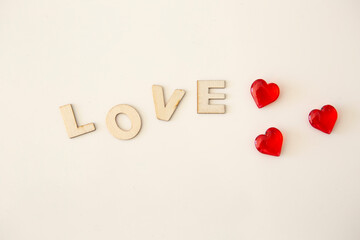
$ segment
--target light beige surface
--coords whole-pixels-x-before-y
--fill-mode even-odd
[[[360,240],[360,162],[359,158],[360,112],[360,29],[359,0],[302,1],[264,0],[182,0],[124,1],[94,0],[90,1],[68,0],[0,0],[0,7],[0,221],[0,240],[7,240],[304,240]],[[131,141],[121,141],[111,136],[106,127],[106,114],[113,106],[125,103],[137,109],[142,118],[142,131]],[[226,99],[217,102],[226,105],[226,114],[197,114],[197,80],[220,80],[226,80],[226,88],[213,91],[226,94]],[[163,86],[166,96],[170,96],[174,89],[184,89],[186,93],[170,122],[160,121],[155,117],[151,87],[155,84]],[[307,118],[309,111],[330,103],[338,109],[339,118],[331,135],[321,133],[309,125]],[[250,94],[250,83],[259,78],[278,83],[281,92],[279,100],[262,109],[257,108]],[[282,154],[279,158],[259,154],[254,146],[254,138],[270,127],[277,127],[284,135]],[[97,131],[71,139],[67,137],[59,107],[71,102],[79,125],[95,122]],[[126,129],[130,126],[129,121],[120,117],[120,125]]]

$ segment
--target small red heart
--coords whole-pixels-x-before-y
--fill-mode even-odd
[[[256,79],[251,86],[251,94],[258,108],[261,108],[273,102],[278,98],[280,91],[278,85],[274,83],[267,84],[263,79]]]
[[[281,132],[276,128],[272,127],[272,128],[267,129],[265,135],[260,135],[256,137],[255,142],[255,146],[260,153],[276,156],[280,156],[283,140],[283,136]]]
[[[337,112],[335,108],[330,105],[326,105],[321,108],[321,110],[315,109],[310,112],[308,118],[311,125],[315,128],[325,133],[330,134],[332,131],[337,119]]]

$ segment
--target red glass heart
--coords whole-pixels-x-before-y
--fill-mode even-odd
[[[326,105],[321,108],[321,110],[315,109],[310,112],[308,118],[311,125],[315,128],[325,133],[330,134],[332,131],[337,119],[337,112],[335,108],[330,105]]]
[[[255,142],[255,146],[260,153],[276,156],[280,156],[283,141],[283,137],[281,132],[276,128],[272,127],[273,128],[269,128],[266,132],[265,135],[260,135],[256,137]]]
[[[278,86],[274,83],[267,84],[265,80],[261,79],[256,79],[253,83],[250,90],[253,98],[258,108],[261,108],[273,102],[278,98],[280,91]]]

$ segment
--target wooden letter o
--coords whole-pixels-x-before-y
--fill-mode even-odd
[[[134,138],[139,132],[140,132],[142,123],[141,122],[141,118],[137,110],[129,105],[123,104],[119,104],[110,109],[106,117],[106,124],[109,131],[113,136],[119,139],[126,140]],[[116,121],[116,118],[118,114],[125,114],[130,119],[131,123],[131,128],[128,130],[121,129],[118,125]]]

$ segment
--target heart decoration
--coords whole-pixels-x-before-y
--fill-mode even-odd
[[[267,84],[265,80],[261,79],[256,79],[253,83],[250,90],[253,98],[258,108],[261,108],[275,101],[278,97],[280,93],[280,90],[277,84],[273,83]]]
[[[330,134],[332,131],[337,119],[337,114],[338,116],[336,109],[332,106],[330,105],[326,105],[321,108],[321,110],[315,109],[310,112],[308,118],[311,125],[315,128],[325,133]]]
[[[264,154],[266,154],[274,156],[280,156],[283,142],[283,136],[281,132],[276,128],[272,127],[272,128],[267,129],[265,135],[260,135],[256,137],[255,142],[255,146],[258,151]]]

